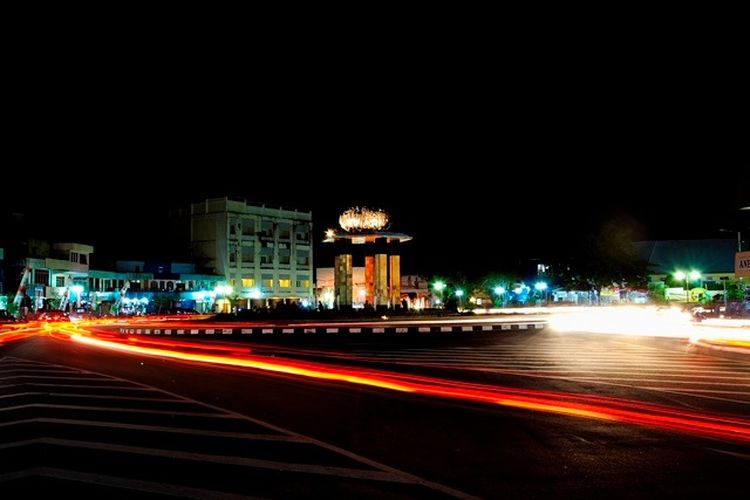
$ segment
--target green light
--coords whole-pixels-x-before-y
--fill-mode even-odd
[[[442,291],[445,287],[446,286],[444,282],[440,281],[438,281],[433,284],[433,288],[438,291]]]
[[[686,273],[685,273],[682,271],[678,271],[674,273],[674,275],[675,279],[680,280],[684,280],[686,277]]]

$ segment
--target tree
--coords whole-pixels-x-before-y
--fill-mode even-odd
[[[508,300],[513,285],[521,281],[520,275],[508,273],[490,273],[479,279],[473,284],[471,294],[472,296],[486,298],[491,301],[494,305],[501,305]],[[505,292],[501,294],[496,293],[497,287],[501,287]]]
[[[630,231],[627,226],[616,221],[611,221],[602,225],[598,230],[587,237],[577,246],[572,247],[568,254],[552,264],[550,274],[556,283],[568,289],[586,290],[596,290],[600,296],[602,287],[615,285],[633,288],[646,288],[648,281],[648,263],[638,258],[632,244]]]
[[[155,309],[156,313],[158,314],[165,310],[173,308],[175,304],[179,299],[179,295],[175,293],[155,293],[151,299],[152,305]]]

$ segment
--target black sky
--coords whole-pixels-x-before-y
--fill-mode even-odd
[[[110,253],[138,256],[147,244],[151,254],[168,253],[171,242],[165,238],[166,210],[209,196],[238,195],[252,201],[313,210],[318,239],[342,209],[355,204],[382,207],[393,215],[393,229],[414,234],[405,269],[426,272],[499,270],[514,259],[550,255],[611,219],[630,226],[637,238],[731,237],[717,229],[740,224],[736,207],[750,205],[747,131],[739,125],[746,117],[731,75],[718,71],[692,79],[656,63],[555,62],[547,65],[432,59],[427,63],[403,57],[391,60],[296,62],[269,72],[252,66],[141,67],[136,70],[105,64],[94,75],[72,71],[50,78],[17,78],[9,109],[0,209],[34,215],[54,237],[85,240]]]

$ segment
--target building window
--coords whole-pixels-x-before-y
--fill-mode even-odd
[[[297,280],[296,283],[296,287],[299,288],[303,288],[308,289],[310,286],[310,280],[306,279],[302,280]]]
[[[236,280],[235,279],[231,279],[229,280],[229,284],[231,287],[235,287],[236,283]]]
[[[251,278],[242,278],[241,282],[243,288],[249,288],[254,286],[255,284],[255,280]]]
[[[296,240],[300,242],[308,242],[310,238],[309,237],[309,228],[306,226],[298,226],[296,229]]]
[[[58,287],[64,287],[65,285],[65,277],[63,276],[56,276],[56,280],[55,280],[57,288]]]
[[[49,281],[49,270],[44,270],[38,269],[34,271],[34,284],[41,285],[48,285]]]
[[[78,263],[79,261],[79,254],[76,252],[71,252],[70,255],[70,262],[74,263]]]
[[[79,254],[79,263],[82,264],[87,265],[88,263],[88,258],[87,254]]]
[[[290,288],[291,286],[291,280],[289,279],[279,279],[279,287],[282,288]]]
[[[305,251],[302,251],[298,250],[296,254],[297,261],[297,265],[301,266],[305,266],[309,265],[309,252]]]
[[[274,227],[273,222],[269,221],[262,221],[261,223],[261,227],[260,236],[268,238],[269,237],[273,237],[274,229]]]
[[[254,261],[255,251],[254,247],[242,247],[242,251],[241,249],[242,254],[241,258],[243,263],[253,263]]]
[[[262,286],[266,288],[272,288],[273,286],[273,279],[263,279],[262,282]]]

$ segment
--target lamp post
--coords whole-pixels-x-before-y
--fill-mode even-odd
[[[735,233],[736,231],[737,237],[737,245],[738,249],[737,250],[738,252],[742,252],[742,248],[741,231],[737,230],[738,231],[726,229],[719,229],[720,232]]]
[[[685,301],[687,305],[689,302],[689,281],[695,281],[701,277],[701,273],[697,271],[693,270],[688,273],[681,271],[676,271],[674,274],[675,279],[680,280],[680,281],[684,280],[685,284],[685,289],[686,297]]]
[[[546,291],[548,287],[547,283],[543,282],[539,281],[541,282],[537,282],[534,286],[535,290],[540,291],[544,298],[544,305],[547,305],[547,295]]]
[[[436,281],[433,285],[434,290],[438,292],[439,292],[439,297],[440,295],[439,301],[443,306],[444,308],[443,299],[443,292],[446,286],[444,282],[442,281]]]
[[[494,289],[494,293],[500,297],[501,299],[501,303],[504,308],[505,304],[505,295],[506,289],[502,286],[496,286]]]
[[[458,297],[458,308],[461,309],[462,309],[462,298],[464,294],[464,291],[461,289],[457,289],[455,292],[456,297]]]

